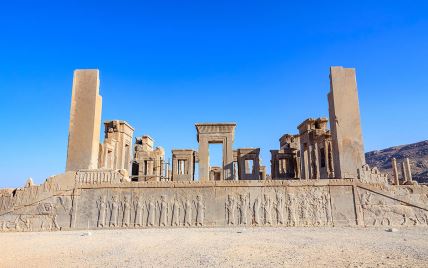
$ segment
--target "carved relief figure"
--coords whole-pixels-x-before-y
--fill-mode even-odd
[[[161,200],[162,201],[158,202],[158,207],[160,214],[159,221],[159,225],[162,226],[167,226],[168,218],[169,205],[166,201],[166,196],[164,195],[161,196]]]
[[[284,198],[281,192],[277,192],[276,199],[276,203],[275,201],[274,206],[277,216],[277,223],[282,225],[283,223],[284,225],[284,215],[285,203]]]
[[[263,207],[264,214],[265,224],[270,225],[272,224],[272,201],[270,197],[266,194],[264,194],[264,198]]]
[[[373,205],[372,200],[373,195],[368,192],[366,192],[362,194],[361,200],[362,208],[366,211],[370,213],[371,213],[372,217],[374,218],[372,224],[374,226],[378,224],[383,225],[385,224],[385,221],[389,226],[390,222],[389,218],[387,218],[386,213],[383,202],[379,202],[379,204],[377,205]]]
[[[98,216],[97,227],[101,228],[105,226],[106,215],[107,211],[107,204],[105,198],[106,197],[100,196],[98,202],[97,200]]]
[[[226,215],[226,221],[228,225],[234,225],[235,223],[235,216],[236,204],[235,197],[228,195],[228,198],[225,205]]]
[[[195,202],[196,212],[196,225],[199,226],[203,226],[204,221],[205,207],[205,206],[202,200],[202,196],[198,195],[196,198],[196,204]]]
[[[192,205],[190,200],[188,199],[187,198],[183,205],[184,209],[185,216],[184,219],[184,225],[187,226],[191,226],[192,224]]]
[[[172,206],[172,225],[175,226],[179,226],[180,224],[180,211],[181,209],[180,204],[178,200],[177,195],[174,199]]]
[[[143,225],[143,220],[144,206],[144,202],[142,198],[143,197],[139,197],[137,201],[134,201],[134,205],[135,215],[134,225],[137,227],[142,227]]]
[[[301,225],[305,226],[309,226],[310,207],[310,205],[306,196],[304,193],[301,193],[299,197],[300,205],[300,209]]]
[[[326,214],[324,210],[324,206],[322,204],[322,192],[318,189],[314,189],[312,195],[312,199],[313,203],[312,206],[314,214],[314,224],[318,226],[320,226],[321,225],[323,221],[322,217]]]
[[[37,207],[37,208],[39,215],[41,215],[45,216],[48,220],[48,230],[52,230],[53,228],[57,229],[61,229],[60,228],[57,222],[57,208],[56,204],[50,203],[40,203]],[[46,224],[44,220],[42,220],[42,224],[41,229],[44,230],[45,228],[45,224]]]
[[[153,199],[153,197],[151,197],[147,205],[146,203],[148,214],[148,226],[153,226],[155,225],[156,217],[156,207],[155,203]]]
[[[246,195],[242,195],[241,193],[239,202],[237,205],[239,213],[239,224],[246,225],[247,225],[248,221],[248,211],[250,207],[249,204],[248,198]]]
[[[6,231],[7,229],[7,225],[5,221],[2,221],[1,225],[1,229],[2,231]]]
[[[410,223],[412,225],[416,225],[420,222],[419,221],[413,208],[408,206],[402,205],[393,205],[386,207],[386,211],[389,212],[399,215],[403,217],[403,221],[400,225],[406,225]]]
[[[121,205],[123,213],[122,226],[125,227],[129,227],[130,225],[131,215],[131,211],[132,209],[130,201],[128,196],[126,196],[125,195],[124,200]]]
[[[294,194],[290,193],[287,195],[287,199],[288,217],[288,225],[291,226],[296,226],[297,222],[296,221],[296,213],[295,215],[296,207],[295,209],[296,202],[296,198]]]
[[[361,195],[361,201],[362,207],[365,212],[369,212],[373,219],[373,225],[378,225],[376,224],[384,225],[385,223],[389,225],[391,224],[398,225],[416,225],[420,223],[425,223],[424,213],[420,212],[419,218],[417,213],[413,207],[405,205],[399,204],[386,204],[383,199],[378,199],[375,201],[373,201],[373,193],[366,192]],[[401,217],[402,221],[397,219],[397,215]]]
[[[253,209],[254,219],[254,223],[257,225],[259,225],[261,221],[260,220],[260,214],[261,202],[259,197],[257,197],[254,202]]]
[[[325,191],[322,196],[324,210],[326,214],[327,224],[328,225],[332,225],[333,223],[332,213],[331,206],[331,199],[330,195],[328,191]]]
[[[119,209],[120,206],[118,196],[112,196],[112,199],[109,204],[110,210],[110,227],[117,227],[118,223]]]

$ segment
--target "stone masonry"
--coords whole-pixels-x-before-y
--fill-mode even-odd
[[[76,70],[74,73],[71,104],[67,156],[66,167],[66,171],[73,171],[81,169],[93,169],[98,168],[99,140],[101,123],[101,113],[102,99],[99,93],[99,70]]]

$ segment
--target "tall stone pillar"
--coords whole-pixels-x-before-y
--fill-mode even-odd
[[[392,158],[392,162],[393,176],[393,184],[395,185],[399,185],[399,178],[397,164],[396,158]]]
[[[319,158],[320,160],[319,153],[318,145],[316,142],[314,145],[314,159],[312,161],[314,164],[314,173],[312,177],[312,179],[320,179],[320,175]]]
[[[328,95],[330,123],[332,138],[335,178],[358,178],[358,174],[357,170],[365,164],[364,148],[360,118],[359,102],[357,89],[355,69],[351,68],[335,67],[331,67],[330,72],[330,91]]]
[[[403,164],[404,164],[404,170],[406,174],[407,179],[406,180],[407,183],[411,184],[413,181],[411,172],[411,168],[409,158],[406,158]]]
[[[81,169],[94,169],[98,168],[98,160],[100,137],[102,99],[99,93],[99,71],[95,69],[89,70],[76,70],[74,74],[71,105],[67,155],[66,171],[73,171]]]
[[[205,137],[201,137],[199,140],[199,171],[200,181],[208,181],[209,179],[209,173],[210,169],[209,164],[209,147],[207,139]]]
[[[227,135],[226,142],[226,144],[223,144],[223,178],[226,180],[232,180],[234,179],[233,160],[234,162],[233,153],[233,147],[232,149],[233,143],[233,134],[231,133]]]
[[[401,168],[402,168],[403,184],[407,183],[408,179],[407,170],[406,171],[406,166],[405,162],[402,162]]]

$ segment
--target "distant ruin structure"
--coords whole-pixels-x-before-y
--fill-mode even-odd
[[[172,181],[191,181],[195,180],[195,165],[197,161],[197,152],[191,149],[177,149],[172,151]]]
[[[114,120],[112,121],[108,121],[104,123],[105,127],[105,136],[104,143],[100,147],[99,168],[114,169],[121,169],[125,170],[130,174],[132,146],[132,142],[134,130],[126,121]]]
[[[165,153],[163,147],[158,147],[154,148],[154,140],[150,136],[146,135],[139,138],[136,138],[134,150],[134,158],[132,166],[132,181],[160,181],[164,174],[164,165]]]
[[[280,139],[280,150],[271,150],[271,175],[272,179],[293,179],[301,177],[300,154],[300,139],[299,135],[294,135],[284,134]]]
[[[301,123],[298,127],[299,131],[301,158],[301,172],[302,170],[301,179],[307,179],[334,178],[333,156],[332,145],[332,141],[330,132],[327,128],[327,124],[328,120],[325,118],[314,119],[310,118]]]
[[[134,128],[124,120],[105,120],[104,140],[102,145],[99,140],[101,123],[101,97],[99,93],[99,70],[75,70],[73,82],[66,172],[48,178],[42,185],[36,185],[29,178],[23,187],[15,189],[0,189],[0,232],[93,229],[188,227],[315,226],[428,226],[428,186],[417,184],[412,178],[409,159],[400,164],[403,178],[399,179],[399,166],[396,160],[392,159],[393,175],[391,180],[376,167],[370,167],[365,162],[355,69],[339,67],[330,67],[329,119],[322,117],[305,119],[297,128],[298,133],[281,135],[278,148],[271,150],[270,175],[262,163],[260,156],[261,147],[233,148],[237,123],[195,123],[198,148],[174,148],[171,153],[172,163],[168,159],[163,148],[154,146],[154,139],[148,135],[138,136],[133,144]],[[222,144],[222,161],[220,166],[210,166],[209,144]]]
[[[196,123],[197,136],[197,140],[199,144],[199,149],[198,153],[199,157],[199,171],[200,181],[208,181],[210,172],[209,161],[209,144],[223,144],[223,166],[221,167],[222,171],[220,176],[220,180],[230,180],[235,179],[233,165],[233,150],[232,148],[234,140],[234,133],[236,125],[235,123]]]

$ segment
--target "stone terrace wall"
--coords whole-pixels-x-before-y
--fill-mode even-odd
[[[0,211],[0,231],[45,231],[79,229],[150,228],[248,226],[361,226],[382,225],[386,226],[403,225],[416,225],[427,226],[428,202],[428,186],[391,186],[364,184],[354,180],[310,180],[308,181],[258,181],[184,182],[129,182],[115,183],[94,181],[94,183],[77,184],[72,188],[59,190],[47,197],[41,199],[34,195],[32,203],[26,200],[25,204],[16,205]],[[0,204],[5,200],[13,203],[13,197],[5,196],[0,197]]]

